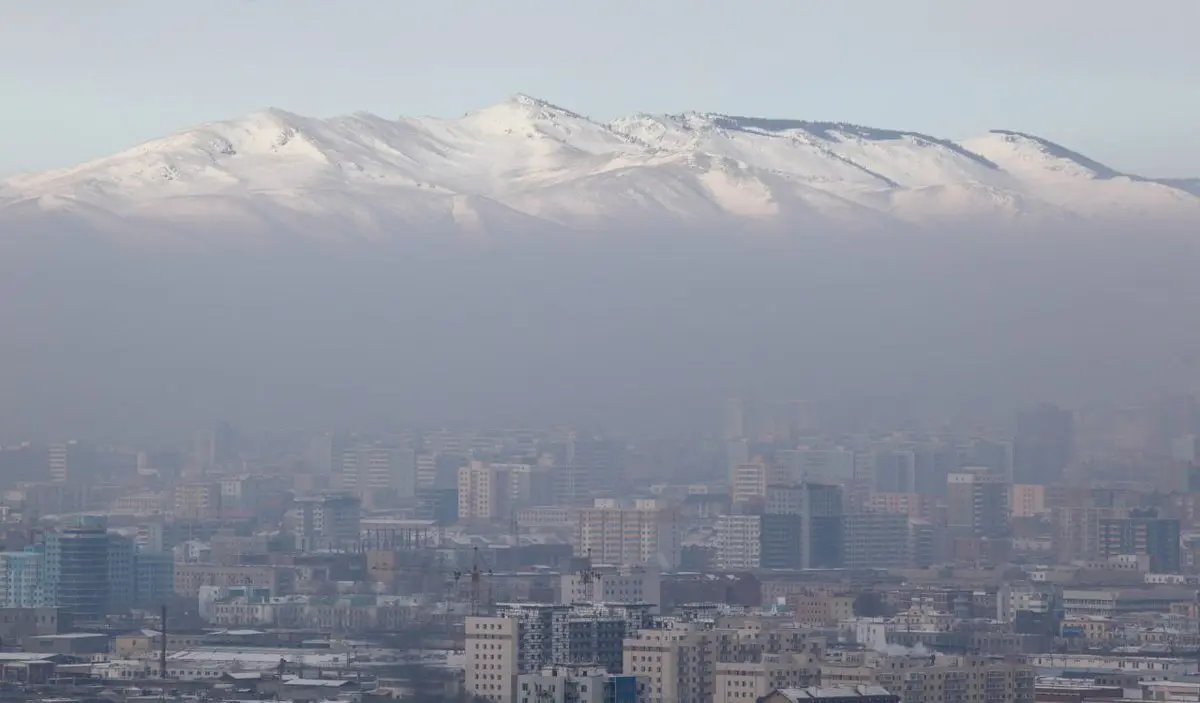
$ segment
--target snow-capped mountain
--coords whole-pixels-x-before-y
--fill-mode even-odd
[[[711,225],[793,231],[834,225],[872,227],[979,222],[1141,221],[1149,217],[1200,223],[1200,191],[1192,181],[1157,181],[1117,172],[1082,155],[1032,135],[1001,131],[957,142],[921,134],[836,123],[759,119],[714,114],[636,115],[604,123],[522,94],[456,119],[423,117],[388,119],[363,113],[328,119],[309,118],[274,109],[223,122],[209,123],[71,168],[19,176],[0,182],[0,231],[65,221],[101,230],[186,234],[261,231],[316,237],[388,237],[410,231],[508,231],[545,232],[645,225]]]

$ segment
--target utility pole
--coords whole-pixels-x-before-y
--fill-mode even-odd
[[[161,636],[160,647],[160,676],[164,681],[168,678],[167,669],[167,615],[168,609],[166,604],[161,605],[160,626],[160,632]]]

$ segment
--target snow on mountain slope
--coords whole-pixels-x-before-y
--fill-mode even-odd
[[[996,163],[1030,192],[1046,202],[1079,216],[1189,218],[1200,217],[1200,198],[1181,189],[1136,176],[1124,174],[1078,153],[1042,138],[1018,132],[996,130],[984,136],[961,141],[963,147]]]
[[[95,221],[109,231],[118,223],[200,237],[210,230],[281,233],[328,239],[384,238],[412,232],[560,231],[639,225],[749,227],[791,232],[825,226],[886,227],[911,223],[930,225],[985,219],[998,223],[1053,222],[1119,217],[1195,218],[1200,223],[1200,197],[1177,185],[1125,175],[1043,139],[1015,132],[997,132],[958,143],[917,133],[836,123],[762,119],[703,113],[636,115],[604,124],[536,98],[519,95],[457,118],[404,117],[393,120],[362,113],[321,120],[270,109],[233,120],[209,123],[71,168],[19,176],[0,183],[0,231],[25,228],[43,212],[69,213],[73,221]]]
[[[1157,179],[1158,183],[1174,188],[1188,192],[1194,195],[1200,195],[1200,178],[1178,178],[1174,179]]]

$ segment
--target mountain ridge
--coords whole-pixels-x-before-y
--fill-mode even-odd
[[[215,226],[280,231],[306,237],[335,237],[348,230],[371,239],[416,231],[502,232],[510,228],[581,231],[647,224],[691,227],[701,224],[782,231],[837,227],[891,228],[993,223],[1200,221],[1200,190],[1191,179],[1157,180],[1124,173],[1042,137],[1002,129],[959,141],[920,133],[835,122],[745,117],[716,113],[636,114],[603,123],[531,95],[520,94],[456,118],[422,117],[385,118],[361,112],[321,120],[270,107],[235,119],[205,123],[76,166],[0,179],[0,230],[36,219],[30,211],[70,212],[82,221],[127,222],[130,228],[153,226],[200,233]]]

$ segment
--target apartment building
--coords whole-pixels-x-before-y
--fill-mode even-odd
[[[301,548],[308,549],[346,548],[357,544],[360,538],[361,524],[361,500],[356,496],[348,494],[324,494],[326,495],[298,497],[295,501],[297,519],[296,532]]]
[[[411,449],[377,444],[353,448],[343,455],[341,486],[346,490],[356,494],[368,505],[384,504],[398,498],[410,498],[414,496],[417,485],[416,474],[416,455]]]
[[[829,686],[877,685],[899,696],[899,703],[1034,703],[1035,668],[1017,657],[995,658],[966,655],[889,655],[876,652],[855,652],[840,663],[827,663],[822,666],[822,684]]]
[[[1045,486],[1038,484],[1016,484],[1011,487],[1010,502],[1010,511],[1013,518],[1029,518],[1037,516],[1046,511],[1045,496]]]
[[[793,688],[805,688],[818,684],[820,677],[820,666],[811,653],[785,652],[761,655],[756,662],[718,662],[715,666],[715,678],[714,703],[746,703],[757,700],[778,689]]]
[[[513,701],[518,695],[517,676],[539,672],[546,667],[588,665],[598,667],[612,674],[622,674],[623,664],[622,643],[626,635],[650,624],[650,606],[646,604],[609,605],[605,604],[560,605],[539,603],[503,603],[497,605],[497,615],[490,617],[469,617],[466,623],[466,685],[469,693],[497,703]]]
[[[663,570],[671,570],[678,567],[681,549],[681,539],[678,515],[673,508],[641,507],[601,507],[583,508],[578,511],[576,535],[574,542],[576,556],[589,556],[594,563],[621,565],[654,565]]]
[[[730,478],[732,499],[734,503],[741,503],[765,499],[770,472],[767,465],[760,457],[754,461],[738,464],[732,467]]]
[[[624,661],[623,672],[646,680],[646,700],[650,703],[680,703],[684,701],[711,701],[715,693],[716,635],[711,629],[696,623],[680,623],[671,628],[642,630],[624,640],[623,655]]]
[[[727,515],[719,515],[716,524],[717,550],[716,569],[728,571],[750,570],[759,568],[761,564],[761,533],[763,516],[755,515]]]
[[[220,482],[199,482],[183,484],[175,487],[173,498],[173,516],[177,519],[214,519],[220,517],[221,501],[221,491]]]
[[[536,673],[522,674],[517,677],[517,703],[643,703],[647,700],[645,696],[645,683],[636,677],[625,675],[614,675],[599,667],[547,667]]]
[[[465,624],[465,689],[471,695],[496,703],[512,703],[516,696],[516,678],[519,671],[520,645],[520,621],[514,618],[496,617],[467,617]]]
[[[594,565],[590,569],[561,575],[559,603],[566,604],[585,602],[602,603],[649,603],[656,607],[661,601],[661,573],[657,567],[640,565],[626,566]]]
[[[508,515],[511,503],[510,473],[506,468],[479,461],[473,461],[458,470],[458,520],[469,521],[490,521],[504,518]]]
[[[199,563],[175,563],[174,568],[174,589],[176,594],[182,597],[198,598],[201,586],[257,586],[269,588],[273,595],[285,595],[292,592],[295,581],[295,573],[290,567],[256,566],[227,566]]]

